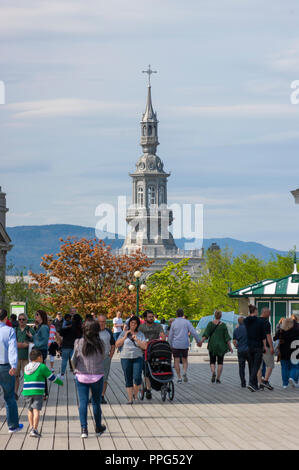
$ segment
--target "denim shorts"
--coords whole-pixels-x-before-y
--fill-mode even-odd
[[[144,362],[143,357],[137,357],[139,358],[131,359],[121,358],[121,365],[124,373],[126,385],[126,388],[130,388],[133,387],[133,383],[137,386],[141,385],[142,381],[142,377],[143,363]]]

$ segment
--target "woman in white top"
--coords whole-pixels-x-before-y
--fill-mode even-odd
[[[128,325],[128,329],[120,334],[119,338],[116,343],[116,347],[121,349],[120,350],[121,365],[124,373],[128,398],[128,404],[133,404],[133,398],[137,398],[139,389],[142,382],[143,358],[143,352],[146,348],[147,343],[144,334],[138,331],[140,324],[140,320],[136,315],[130,318]]]
[[[115,318],[113,318],[113,332],[114,340],[117,341],[122,331],[123,325],[123,321],[121,317],[121,313],[122,312],[118,311]]]

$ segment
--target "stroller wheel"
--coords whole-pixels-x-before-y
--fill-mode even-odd
[[[173,400],[174,396],[174,385],[173,381],[170,381],[168,384],[167,388],[168,398],[171,402]]]
[[[163,385],[161,388],[161,397],[163,402],[165,402],[167,394],[167,385]]]
[[[139,399],[142,400],[144,399],[145,391],[146,387],[145,386],[145,380],[143,380],[138,393]]]

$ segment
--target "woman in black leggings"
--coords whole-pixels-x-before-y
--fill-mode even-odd
[[[207,339],[209,339],[208,346],[209,353],[210,357],[210,366],[212,374],[211,382],[221,383],[220,378],[223,368],[223,362],[224,356],[227,351],[233,352],[230,341],[231,339],[228,332],[227,327],[221,320],[222,312],[220,311],[215,311],[214,317],[216,318],[213,321],[209,322],[204,332],[200,345]],[[216,375],[216,360],[218,364],[217,373],[217,378]]]

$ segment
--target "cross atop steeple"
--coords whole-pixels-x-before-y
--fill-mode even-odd
[[[151,85],[150,78],[151,74],[156,73],[158,72],[156,71],[151,70],[151,65],[149,65],[148,68],[148,70],[145,70],[141,72],[143,73],[147,73],[148,75],[149,85],[148,83],[149,88]]]

